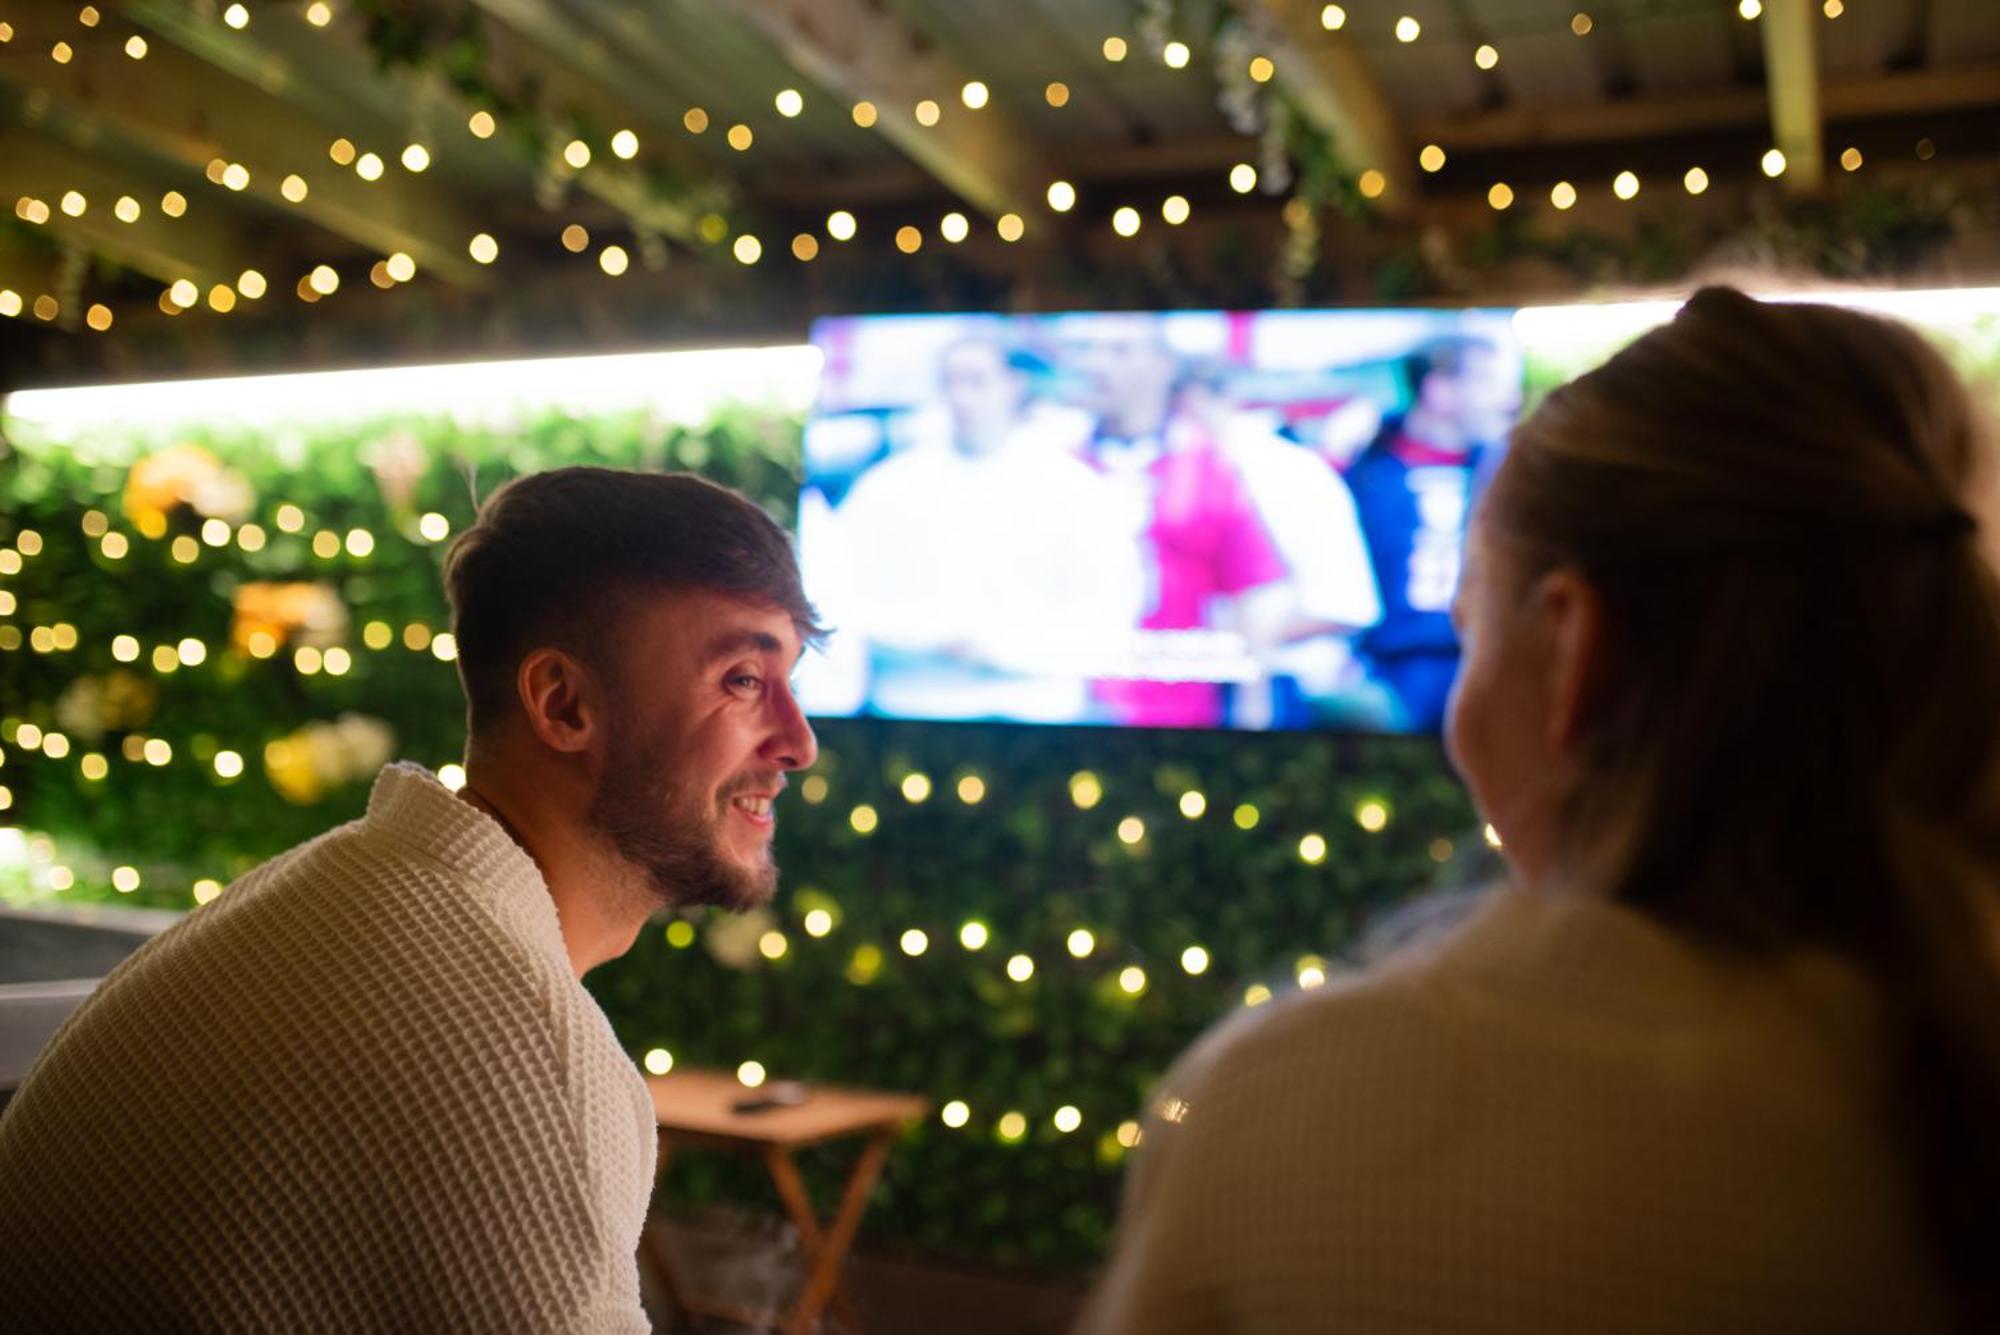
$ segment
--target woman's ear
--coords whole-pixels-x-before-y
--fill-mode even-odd
[[[1609,649],[1605,611],[1601,593],[1579,570],[1563,566],[1543,576],[1536,591],[1536,610],[1546,648],[1544,684],[1548,741],[1560,750],[1571,750],[1591,719],[1608,672]]]
[[[561,753],[576,753],[589,750],[602,732],[604,723],[601,702],[593,675],[576,657],[560,649],[543,646],[524,656],[517,670],[517,694],[531,732],[545,745]]]

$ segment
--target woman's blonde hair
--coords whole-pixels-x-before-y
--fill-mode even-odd
[[[1562,566],[1580,571],[1603,596],[1613,665],[1585,720],[1582,779],[1567,796],[1563,820],[1582,875],[1665,924],[1731,952],[1767,956],[1805,946],[1839,951],[1872,978],[1882,997],[1899,1068],[1897,1115],[1939,1252],[1980,1329],[2000,1329],[2000,580],[1978,549],[1975,490],[1994,481],[1993,447],[1967,389],[1929,342],[1896,322],[1825,305],[1759,303],[1730,288],[1700,290],[1670,322],[1559,390],[1518,427],[1481,509],[1482,530],[1529,578]]]

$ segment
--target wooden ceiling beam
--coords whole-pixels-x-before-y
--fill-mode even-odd
[[[1747,89],[1678,95],[1627,101],[1541,108],[1517,107],[1465,116],[1441,117],[1412,122],[1412,139],[1454,150],[1524,148],[1659,138],[1720,129],[1750,129],[1765,122],[1771,104],[1763,91]],[[1828,122],[1857,121],[2000,106],[2000,67],[1982,65],[1893,75],[1824,85],[1819,96]]]
[[[1760,20],[1773,142],[1787,160],[1783,183],[1794,193],[1814,192],[1824,183],[1825,169],[1816,37],[1816,7],[1807,0],[1767,0]]]
[[[998,106],[969,110],[959,102],[959,91],[976,76],[885,6],[865,0],[737,0],[731,11],[751,24],[799,73],[850,103],[866,100],[876,105],[878,132],[975,209],[996,218],[1011,211],[1033,220],[1048,185],[1058,175],[1029,136]],[[926,98],[937,102],[941,115],[937,125],[926,127],[916,119],[915,107]]]
[[[1356,43],[1345,31],[1326,31],[1320,19],[1323,6],[1316,0],[1235,0],[1240,11],[1260,19],[1272,42],[1268,54],[1276,68],[1276,78],[1312,124],[1332,139],[1336,150],[1356,174],[1373,169],[1384,174],[1385,188],[1373,204],[1392,216],[1408,209],[1413,162],[1391,106]]]
[[[479,228],[449,193],[390,164],[388,174],[372,184],[328,161],[327,146],[341,133],[281,99],[222,72],[186,51],[164,42],[152,43],[144,59],[132,60],[122,51],[131,25],[106,18],[94,29],[79,29],[68,7],[50,5],[20,10],[15,39],[0,49],[0,79],[19,87],[30,100],[49,99],[101,133],[115,136],[200,178],[214,159],[243,164],[250,176],[245,193],[382,254],[406,251],[426,270],[459,286],[483,287],[490,276],[467,256],[466,244]],[[283,178],[296,172],[310,187],[303,202],[287,202],[279,191]],[[57,40],[68,41],[74,53],[66,63],[48,56]],[[220,186],[190,186],[190,197],[229,195]]]
[[[51,213],[44,227],[50,234],[167,285],[184,277],[205,286],[232,281],[246,268],[255,266],[255,248],[241,231],[211,208],[195,211],[193,216],[170,218],[160,211],[160,202],[166,187],[158,180],[123,171],[41,135],[22,129],[0,130],[0,178],[6,193],[0,206],[11,210],[18,196],[32,196],[45,202]],[[136,219],[128,224],[114,216],[115,201],[128,194],[140,206]],[[83,197],[84,211],[75,217],[62,211],[62,198],[72,190]]]
[[[637,170],[601,154],[576,176],[580,187],[629,217],[634,224],[691,245],[700,244],[700,217],[729,203],[734,193],[723,174],[681,142],[684,107],[666,92],[657,76],[618,48],[579,33],[575,19],[549,0],[472,0],[489,22],[492,61],[507,72],[537,86],[546,111],[576,110],[609,128],[633,120],[650,132],[642,140],[642,152],[708,184],[697,203],[660,199]]]

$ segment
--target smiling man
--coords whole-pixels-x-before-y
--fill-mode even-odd
[[[669,905],[753,906],[774,892],[773,801],[817,747],[788,683],[801,649],[820,635],[785,532],[742,496],[693,477],[574,468],[522,478],[497,492],[451,551],[445,574],[468,709],[467,785],[456,795],[416,765],[392,765],[378,778],[365,816],[264,864],[117,969],[53,1041],[0,1122],[0,1292],[21,1329],[331,1329],[646,1331],[634,1255],[650,1195],[655,1139],[647,1090],[580,978],[628,949],[650,914]]]

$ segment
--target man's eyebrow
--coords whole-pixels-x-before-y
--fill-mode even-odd
[[[779,654],[783,652],[783,645],[777,637],[764,632],[743,630],[723,633],[712,639],[705,651],[704,662],[713,662],[747,653]]]

